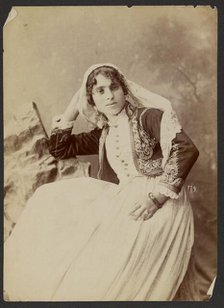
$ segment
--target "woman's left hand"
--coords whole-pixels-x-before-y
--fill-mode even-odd
[[[136,206],[130,213],[129,215],[130,215],[136,220],[147,220],[153,216],[158,209],[158,207],[154,204],[152,200],[148,198],[144,198],[144,199],[141,204],[140,201]]]

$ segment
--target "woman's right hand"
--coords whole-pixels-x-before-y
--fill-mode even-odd
[[[142,201],[142,202],[139,201],[135,206],[135,208],[131,211],[129,215],[135,220],[147,220],[153,216],[158,209],[158,208],[153,202],[151,199],[145,197]]]
[[[63,115],[58,115],[54,117],[53,116],[52,123],[52,129],[65,129],[72,128],[74,124],[74,121],[65,121]]]

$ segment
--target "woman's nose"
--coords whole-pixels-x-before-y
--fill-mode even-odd
[[[107,100],[111,100],[114,96],[113,93],[109,88],[106,93],[106,96]]]

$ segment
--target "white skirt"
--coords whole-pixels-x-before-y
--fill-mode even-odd
[[[44,185],[37,190],[28,202],[26,207],[11,235],[5,243],[4,252],[4,289],[8,296],[10,301],[167,301],[172,300],[185,275],[190,257],[194,234],[193,225],[193,214],[184,189],[177,200],[168,200],[161,209],[156,212],[153,217],[145,221],[135,221],[129,214],[144,195],[146,190],[153,190],[159,178],[135,177],[122,186],[90,178],[71,179]]]

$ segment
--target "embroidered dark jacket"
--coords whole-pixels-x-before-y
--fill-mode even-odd
[[[162,169],[162,153],[160,145],[160,124],[162,115],[162,111],[154,109],[139,108],[130,114],[128,113],[132,139],[133,157],[137,170],[142,174],[149,176],[154,176],[161,175],[159,184],[176,193],[180,191],[185,179],[196,160],[199,154],[198,150],[188,136],[182,131],[176,135],[172,142],[172,147],[166,165]],[[53,129],[50,139],[50,153],[58,159],[64,159],[81,155],[99,154],[99,168],[98,177],[99,179],[115,183],[119,183],[118,178],[108,162],[105,147],[105,141],[109,127],[106,127],[102,129],[96,128],[90,132],[78,134],[72,134],[72,128],[64,129]]]

